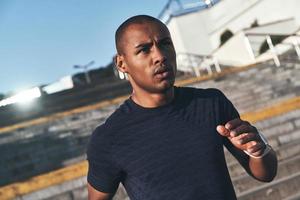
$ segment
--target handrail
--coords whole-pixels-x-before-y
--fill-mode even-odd
[[[298,30],[291,34],[282,34],[264,33],[245,33],[245,35],[248,39],[249,35],[251,37],[265,37],[265,41],[266,40],[271,53],[272,59],[273,59],[276,66],[280,68],[281,64],[278,56],[279,54],[280,53],[276,50],[275,45],[288,45],[293,46],[300,61],[300,40],[297,39],[300,38],[299,28]],[[283,41],[282,41],[279,43],[274,45],[271,37],[273,36],[278,36],[285,37],[285,39],[287,39],[291,37],[296,37],[293,41],[292,43],[287,43]],[[252,51],[254,51],[254,50],[251,46]]]
[[[200,71],[203,70],[207,70],[207,71],[210,76],[213,72],[211,68],[212,64],[213,65],[218,73],[222,72],[221,71],[221,69],[219,63],[216,58],[212,55],[203,55],[192,53],[184,53],[180,52],[178,53],[177,54],[177,65],[179,69],[183,69],[184,71],[188,71],[193,72],[197,77],[201,76]]]
[[[275,36],[288,36],[286,37],[293,36],[300,37],[300,33],[298,34],[299,33],[287,34],[279,34],[265,33],[245,33],[246,36],[249,36],[247,35],[252,36],[268,36],[266,35]]]
[[[190,3],[184,3],[180,1],[182,0],[169,0],[160,13],[159,12],[158,18],[162,20],[164,23],[168,23],[172,16],[175,16],[188,13],[197,11],[209,8],[220,1],[220,0],[201,1],[197,1]],[[176,6],[175,8],[173,7]]]

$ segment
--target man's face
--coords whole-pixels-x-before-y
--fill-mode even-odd
[[[142,90],[145,92],[151,93],[164,92],[173,86],[175,80],[176,70],[176,56],[175,51],[169,32],[166,27],[156,22],[148,22],[141,24],[135,24],[131,25],[127,28],[122,41],[123,59],[123,63],[129,76],[129,78],[134,90]]]

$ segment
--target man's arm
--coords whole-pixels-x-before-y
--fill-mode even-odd
[[[223,136],[227,137],[228,139],[233,145],[229,150],[237,159],[249,174],[258,180],[266,182],[272,181],[276,175],[277,171],[277,158],[275,153],[272,148],[266,152],[264,151],[268,148],[260,136],[256,128],[249,123],[238,118],[237,118],[226,123],[225,126],[221,125],[217,126],[217,131]],[[245,150],[247,153],[246,155]]]
[[[88,200],[108,200],[112,199],[113,195],[109,193],[104,193],[99,191],[94,188],[88,183],[87,182],[88,194]]]

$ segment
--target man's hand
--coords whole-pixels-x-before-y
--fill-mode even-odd
[[[255,178],[260,181],[269,182],[273,180],[276,175],[277,171],[277,159],[276,154],[271,148],[265,156],[259,157],[263,155],[266,145],[263,141],[258,132],[256,128],[246,121],[237,118],[226,123],[225,126],[221,125],[217,126],[217,130],[219,133],[221,135],[228,138],[235,147],[227,149],[233,154],[248,173]],[[242,151],[247,151],[251,155],[258,158],[247,157]]]
[[[240,118],[236,118],[226,123],[225,126],[221,125],[217,126],[217,131],[223,136],[227,137],[235,147],[241,150],[246,151],[252,155],[255,156],[261,156],[263,153],[266,146],[259,135],[257,129],[248,122],[246,121],[241,120]]]

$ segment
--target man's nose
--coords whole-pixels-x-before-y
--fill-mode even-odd
[[[154,63],[155,65],[165,62],[166,58],[165,54],[161,48],[158,47],[160,46],[154,45],[153,56]]]

